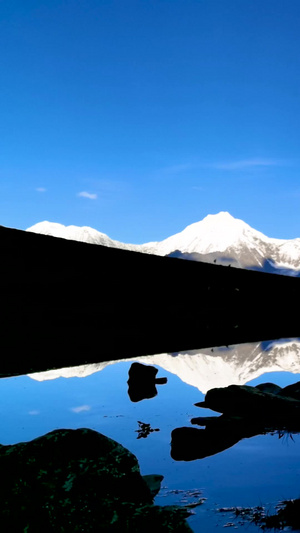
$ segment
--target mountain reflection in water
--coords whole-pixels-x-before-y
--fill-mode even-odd
[[[193,531],[216,532],[218,527],[228,523],[228,517],[216,512],[216,509],[234,507],[253,507],[262,504],[272,507],[280,500],[299,497],[300,449],[299,436],[262,435],[242,440],[232,447],[216,455],[189,462],[176,462],[170,455],[171,432],[177,428],[191,425],[191,420],[200,414],[195,404],[202,401],[207,391],[213,388],[249,384],[254,385],[268,381],[284,386],[300,381],[300,340],[288,339],[280,342],[254,343],[228,347],[197,350],[175,354],[161,354],[129,360],[88,365],[4,379],[0,380],[2,402],[0,409],[1,422],[0,439],[1,444],[12,444],[33,439],[55,429],[64,428],[73,429],[87,427],[118,441],[137,457],[142,475],[157,473],[164,477],[161,489],[155,500],[160,505],[178,504],[191,506],[194,514],[187,520]],[[157,387],[157,396],[132,403],[128,394],[128,373],[133,362],[158,367],[157,378],[168,378],[164,385]],[[259,529],[253,524],[243,525],[237,522],[237,528],[251,533]],[[203,408],[203,416],[211,416],[211,412]],[[141,428],[148,429],[142,433],[145,438],[139,438]]]
[[[145,364],[158,366],[169,372],[178,376],[182,381],[199,389],[202,393],[206,393],[209,389],[217,387],[225,387],[231,384],[242,385],[268,372],[289,372],[295,374],[300,374],[300,339],[286,339],[280,341],[257,343],[242,344],[234,346],[203,349],[177,353],[145,356],[125,360],[130,362],[137,361]],[[110,361],[105,363],[83,365],[78,367],[67,368],[32,374],[28,375],[34,379],[40,381],[55,379],[59,377],[84,377],[100,371],[108,366],[120,363],[120,361]]]

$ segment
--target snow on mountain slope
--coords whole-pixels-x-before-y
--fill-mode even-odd
[[[242,220],[236,219],[226,212],[220,212],[219,214],[206,216],[202,221],[191,224],[182,231],[160,242],[149,242],[141,245],[127,244],[112,240],[106,235],[88,227],[65,226],[48,222],[42,222],[26,230],[39,233],[118,248],[165,256],[176,252],[177,256],[197,260],[225,264],[245,268],[258,268],[285,274],[296,275],[300,274],[300,238],[291,240],[271,238],[252,228]]]
[[[175,250],[179,250],[185,253],[198,253],[205,254],[217,251],[222,252],[234,244],[240,243],[242,244],[255,242],[255,238],[259,240],[266,238],[263,234],[254,230],[247,224],[241,220],[236,219],[226,212],[221,212],[216,215],[209,215],[199,222],[194,223],[186,227],[183,231],[168,238],[158,243],[149,243],[142,246],[155,246],[157,252],[161,255],[166,255]]]
[[[256,266],[263,267],[266,260],[271,260],[278,266],[287,268],[300,269],[300,239],[286,240],[267,237],[262,233],[252,228],[242,220],[236,219],[226,212],[221,212],[215,215],[209,215],[199,222],[187,226],[183,231],[157,243],[149,243],[142,246],[145,250],[155,249],[155,253],[161,255],[168,255],[177,250],[183,254],[200,254],[198,259],[223,264],[230,263],[234,266],[247,267]]]
[[[196,388],[203,393],[215,387],[225,387],[232,384],[242,385],[266,373],[282,371],[298,374],[300,370],[300,341],[295,339],[282,342],[274,342],[265,349],[261,343],[255,343],[243,344],[226,348],[204,349],[175,354],[160,354],[129,359],[123,361],[131,362],[136,361],[145,364],[158,366],[171,373],[178,376],[182,381]],[[122,361],[111,361],[106,363],[84,365],[79,367],[61,369],[28,375],[33,379],[40,381],[54,379],[60,377],[84,377],[96,372],[103,370],[106,366],[118,363]]]
[[[190,255],[191,259],[235,266],[245,268],[257,267],[279,273],[294,275],[300,272],[300,239],[286,240],[267,237],[262,233],[252,228],[242,220],[236,219],[226,212],[221,212],[215,215],[209,215],[199,222],[187,226],[183,231],[157,243],[148,243],[143,246],[143,250],[161,255],[169,255],[178,251],[187,259]],[[270,268],[270,264],[274,264],[274,269]],[[288,271],[282,269],[293,269]]]
[[[107,235],[87,226],[80,227],[72,225],[68,226],[65,226],[61,224],[43,221],[27,229],[26,231],[40,234],[49,235],[56,237],[83,242],[117,248],[132,250],[136,250],[140,246],[122,243],[118,241],[110,239]]]

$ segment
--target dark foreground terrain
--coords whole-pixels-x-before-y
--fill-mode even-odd
[[[0,446],[0,463],[3,476],[0,486],[1,502],[1,524],[5,531],[24,532],[93,532],[100,531],[114,533],[166,532],[188,533],[192,531],[184,520],[190,514],[186,509],[173,506],[160,507],[153,504],[154,495],[159,491],[163,475],[153,475],[141,476],[138,461],[132,453],[117,442],[97,432],[87,429],[76,430],[56,430],[32,441],[9,446]]]
[[[1,257],[1,298],[0,375],[21,374],[51,368],[130,357],[137,355],[166,352],[260,340],[299,336],[300,328],[294,308],[300,298],[300,279],[238,269],[166,257],[154,256],[71,241],[0,227]]]

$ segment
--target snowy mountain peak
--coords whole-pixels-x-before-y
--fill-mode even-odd
[[[191,225],[196,227],[198,229],[199,233],[204,231],[209,232],[212,236],[216,237],[218,235],[222,234],[222,238],[226,235],[228,240],[232,242],[237,239],[249,234],[253,235],[254,234],[264,238],[268,238],[260,232],[251,227],[251,226],[242,220],[234,217],[227,212],[221,212],[217,214],[208,215],[201,221]]]
[[[211,221],[219,223],[224,223],[222,222],[228,223],[232,223],[239,219],[237,219],[230,214],[229,212],[225,211],[221,211],[221,212],[214,214],[209,214],[201,221],[199,222],[202,222],[206,221],[210,223]]]
[[[195,223],[196,226],[201,224],[204,229],[205,226],[212,231],[220,231],[221,228],[226,227],[227,230],[231,230],[233,233],[240,232],[247,230],[254,231],[250,226],[243,221],[234,217],[228,212],[220,212],[216,214],[210,214],[205,217],[202,221]]]
[[[158,252],[165,256],[175,250],[179,250],[184,253],[195,253],[206,254],[218,251],[222,252],[233,245],[244,243],[254,238],[267,239],[267,237],[253,229],[247,224],[241,220],[233,217],[227,212],[221,212],[214,215],[209,215],[199,222],[194,223],[188,226],[181,232],[157,244]]]
[[[111,247],[129,249],[136,249],[136,245],[128,245],[112,239],[105,234],[87,226],[80,227],[72,225],[67,226],[57,223],[46,221],[38,223],[27,229],[27,231],[62,238],[69,240],[72,240]]]
[[[28,229],[27,231],[44,234],[67,239],[85,242],[94,242],[99,244],[99,241],[112,241],[107,235],[87,226],[82,227],[78,227],[73,225],[67,226],[58,223],[54,223],[47,221],[42,222],[38,223]]]
[[[190,233],[194,232],[196,237],[202,236],[206,232],[215,240],[218,235],[222,235],[222,241],[226,234],[228,240],[232,241],[246,232],[255,231],[247,224],[243,221],[235,218],[227,212],[219,212],[221,213],[208,215],[202,220],[186,227],[184,231],[188,231]]]

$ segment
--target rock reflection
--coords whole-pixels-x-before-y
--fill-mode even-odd
[[[150,399],[156,396],[157,392],[156,385],[161,384],[167,383],[167,378],[156,378],[157,372],[158,374],[158,369],[152,366],[141,364],[136,362],[131,364],[128,374],[129,374],[128,385],[128,393],[129,397],[132,402],[138,402],[145,399]]]
[[[219,453],[231,447],[242,439],[252,437],[260,434],[277,433],[280,438],[286,433],[291,434],[300,432],[300,382],[296,383],[283,388],[271,383],[261,384],[256,387],[232,385],[224,388],[216,388],[207,392],[204,402],[199,402],[197,406],[211,409],[223,414],[221,416],[205,417],[198,417],[191,420],[192,424],[202,426],[206,429],[200,429],[189,427],[176,428],[172,433],[171,450],[172,459],[186,461],[199,459]]]
[[[149,366],[155,365],[177,376],[184,382],[205,393],[210,389],[216,387],[225,387],[233,383],[242,385],[266,373],[281,371],[296,373],[300,373],[300,341],[296,339],[286,339],[282,341],[248,343],[226,347],[212,348],[174,353],[164,353],[127,360],[131,362],[135,361]],[[122,361],[110,361],[105,363],[91,364],[39,373],[29,374],[31,378],[39,381],[50,380],[62,377],[84,377],[100,371],[109,366],[116,364]]]

